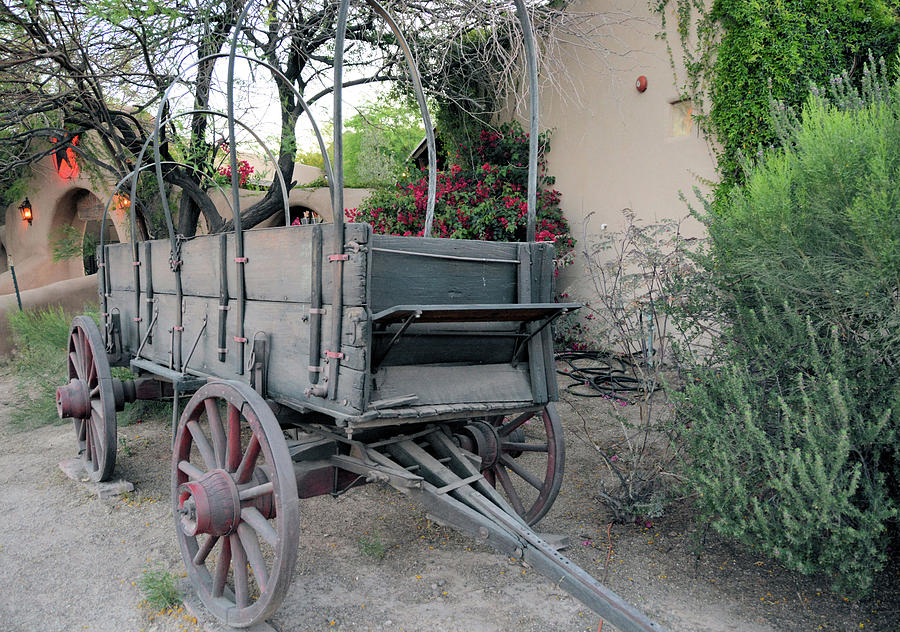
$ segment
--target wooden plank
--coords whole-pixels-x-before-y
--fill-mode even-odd
[[[472,240],[428,238],[419,238],[385,235],[372,235],[371,244],[374,249],[378,248],[430,254],[481,258],[517,260],[517,244],[510,242],[492,242]],[[406,260],[409,265],[415,265],[416,258],[406,256]],[[516,264],[506,264],[514,268]]]
[[[372,275],[370,293],[371,308],[375,313],[397,305],[412,304],[492,304],[516,302],[516,266],[508,264],[486,263],[423,258],[410,261],[409,257],[390,253],[374,252],[372,259]]]
[[[119,244],[110,244],[108,252],[109,258],[107,264],[109,268],[110,284],[110,290],[134,290],[131,243],[121,243]]]
[[[385,250],[467,258],[512,261],[516,261],[517,245],[512,243],[445,239],[408,238],[382,235],[372,235],[372,273],[370,297],[372,311],[380,311],[399,304],[509,303],[515,303],[516,264],[435,258],[431,256],[413,256]]]
[[[539,350],[539,341],[532,337],[528,343],[528,367],[533,401],[541,403],[546,401],[546,379],[543,369],[543,357]],[[518,295],[519,303],[527,304],[532,302],[532,280],[535,272],[530,244],[520,244],[519,249],[520,263],[518,281]],[[526,332],[532,333],[537,326],[533,323],[529,323],[526,327]]]
[[[248,259],[245,265],[245,283],[247,300],[275,301],[309,303],[311,284],[311,276],[307,270],[311,257],[313,225],[270,228],[245,232],[244,252]],[[343,305],[356,306],[365,305],[366,252],[349,253],[349,260],[343,262]],[[323,265],[323,301],[330,301],[334,263],[328,262],[332,227],[322,225],[324,250]],[[233,271],[234,252],[233,239],[229,239],[228,252],[229,269],[228,274],[229,292],[232,297],[237,296],[236,276]],[[364,236],[364,231],[354,229],[346,232],[354,236]]]
[[[540,334],[547,382],[548,401],[558,401],[559,395],[554,352],[554,344],[553,325],[551,324]],[[554,247],[543,247],[542,260],[543,265],[541,291],[538,297],[542,302],[553,300],[553,287],[555,278]]]
[[[418,396],[417,405],[433,405],[481,402],[531,402],[531,389],[527,367],[523,365],[513,369],[508,363],[477,366],[417,365],[384,367],[373,377],[375,384],[372,399],[386,399],[414,394]]]
[[[181,243],[182,279],[182,287],[184,296],[194,296],[215,297],[219,295],[220,281],[220,238],[216,235],[203,235]],[[156,240],[152,243],[152,269],[154,280],[154,291],[171,294],[175,294],[175,276],[170,264],[171,254],[171,243],[167,240]]]
[[[452,305],[398,305],[374,314],[371,319],[377,323],[400,323],[419,312],[416,323],[470,323],[493,322],[521,322],[541,320],[566,307],[576,307],[578,304],[537,303],[526,303],[520,304],[474,304]]]

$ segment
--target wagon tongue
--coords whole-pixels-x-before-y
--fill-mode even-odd
[[[369,458],[372,480],[385,480],[400,491],[418,499],[436,520],[468,534],[506,554],[522,559],[594,611],[615,628],[624,632],[659,631],[663,629],[561,554],[524,523],[514,510],[480,473],[478,465],[444,432],[436,430],[417,442],[404,440],[365,450]],[[414,480],[397,472],[415,471],[422,478]]]

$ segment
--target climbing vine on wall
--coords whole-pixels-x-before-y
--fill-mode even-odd
[[[665,38],[669,21],[674,17],[678,43],[667,41],[674,70],[677,54],[684,60],[685,77],[675,77],[685,97],[693,99],[700,125],[718,144],[718,165],[723,186],[727,188],[743,181],[743,161],[763,148],[778,144],[770,112],[772,98],[795,108],[803,103],[812,83],[825,84],[830,76],[847,71],[852,81],[858,81],[864,61],[870,53],[876,58],[894,56],[900,41],[900,0],[723,0],[651,0],[650,7],[663,20],[661,37]]]

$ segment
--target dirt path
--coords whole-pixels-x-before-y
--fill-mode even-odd
[[[130,454],[120,454],[116,471],[135,484],[135,492],[124,499],[96,501],[61,473],[56,463],[74,455],[74,442],[69,425],[16,433],[9,429],[8,414],[14,403],[13,378],[0,367],[0,632],[200,630],[183,612],[149,618],[136,582],[147,567],[158,564],[180,575],[184,572],[176,547],[169,501],[169,435],[166,421],[154,420],[119,429]],[[325,497],[301,502],[301,540],[298,564],[290,592],[271,622],[279,631],[358,630],[467,632],[555,632],[598,629],[598,617],[532,571],[445,528],[429,523],[420,509],[392,490],[372,486],[354,490],[336,500]],[[878,597],[865,604],[846,603],[827,592],[827,580],[796,576],[708,535],[704,547],[686,511],[677,509],[650,528],[614,526],[608,586],[674,632],[699,630],[764,632],[798,630],[900,630],[897,566],[886,572]],[[542,531],[569,535],[574,546],[566,553],[596,577],[604,576],[607,515],[594,498],[597,461],[590,448],[570,431],[566,480],[558,502],[540,525]],[[385,550],[384,559],[362,552],[360,542],[378,535]],[[565,424],[575,425],[561,404]]]

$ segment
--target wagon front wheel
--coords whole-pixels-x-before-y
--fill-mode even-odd
[[[491,485],[501,491],[513,508],[527,524],[534,525],[549,511],[560,490],[564,473],[565,451],[562,427],[555,406],[551,403],[544,408],[506,417],[498,416],[469,422],[458,436],[462,447],[480,456],[482,473]]]
[[[189,578],[206,607],[221,620],[232,627],[247,627],[264,620],[279,607],[288,589],[296,562],[299,540],[299,513],[297,487],[292,461],[281,428],[267,404],[253,389],[241,382],[209,382],[195,393],[182,414],[176,435],[172,464],[172,495],[177,539]]]
[[[75,432],[81,458],[88,476],[94,482],[107,480],[113,472],[116,458],[116,403],[115,388],[122,383],[112,379],[104,343],[97,326],[91,317],[82,315],[74,318],[70,330],[67,347],[67,362],[68,384],[57,389],[56,401],[59,418],[73,418]]]

